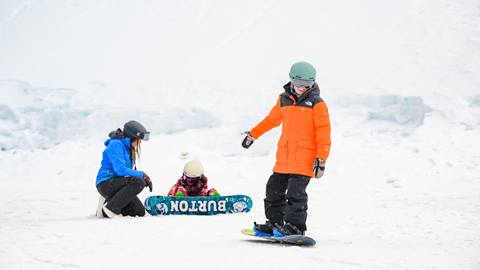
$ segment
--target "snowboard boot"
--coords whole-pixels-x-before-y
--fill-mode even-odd
[[[123,216],[121,214],[117,214],[112,211],[109,208],[108,210],[107,204],[104,204],[102,208],[103,212],[106,216],[106,217],[111,218],[115,218]]]
[[[275,228],[273,230],[273,236],[278,237],[282,237],[290,235],[304,235],[304,231],[302,231],[292,224],[287,222],[284,226],[283,224],[283,226],[276,223],[275,226]]]
[[[274,226],[270,221],[266,221],[265,224],[256,224],[258,223],[254,222],[254,228],[255,235],[260,236],[273,236],[273,232]]]
[[[100,198],[99,198],[96,212],[96,216],[99,218],[101,218],[105,217],[102,209],[104,204],[105,204],[106,199],[102,196],[100,194]]]

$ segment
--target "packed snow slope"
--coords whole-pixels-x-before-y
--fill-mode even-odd
[[[480,269],[480,46],[480,4],[478,0],[332,1],[209,1],[128,1],[86,0],[50,1],[0,0],[0,5],[0,217],[0,269],[145,269],[149,268],[310,269]],[[329,107],[332,125],[332,148],[324,177],[309,184],[308,234],[318,241],[313,249],[259,243],[240,234],[240,230],[264,219],[263,204],[265,184],[273,166],[279,129],[271,130],[246,151],[240,145],[242,132],[250,129],[268,113],[287,80],[290,65],[301,60],[315,64],[322,97]],[[134,118],[152,131],[151,140],[142,144],[141,169],[149,173],[154,182],[154,194],[165,194],[180,175],[185,162],[191,158],[201,158],[211,185],[224,194],[248,194],[255,202],[249,214],[210,216],[179,216],[109,219],[94,218],[98,195],[94,183],[107,133]],[[144,190],[139,196],[143,200],[152,193]]]

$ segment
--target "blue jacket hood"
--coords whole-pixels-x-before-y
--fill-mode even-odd
[[[130,138],[110,138],[108,139],[104,142],[104,145],[107,147],[110,143],[113,140],[120,140],[125,146],[129,148],[131,143],[131,142]]]

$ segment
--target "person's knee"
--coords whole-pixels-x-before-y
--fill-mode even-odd
[[[129,186],[138,194],[144,189],[146,185],[144,180],[139,178],[136,178],[132,177],[129,182]]]

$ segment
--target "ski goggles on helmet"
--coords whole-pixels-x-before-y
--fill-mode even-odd
[[[189,177],[184,174],[183,176],[183,180],[189,185],[195,185],[199,183],[203,178],[203,175],[198,177]]]
[[[294,87],[301,88],[312,88],[315,82],[316,81],[311,80],[293,79],[292,78],[291,83]]]
[[[146,133],[141,133],[139,137],[143,140],[146,141],[148,141],[150,136],[150,132],[144,132]]]

